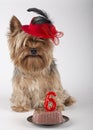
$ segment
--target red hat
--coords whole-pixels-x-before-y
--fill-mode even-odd
[[[63,36],[64,35],[63,32],[58,32],[53,24],[48,23],[36,24],[30,23],[30,25],[24,25],[20,28],[22,28],[22,30],[31,35],[39,38],[52,39],[54,41],[55,45],[58,45],[59,43],[59,38]]]

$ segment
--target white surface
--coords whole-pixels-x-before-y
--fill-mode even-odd
[[[32,128],[37,129],[62,129],[60,128],[67,130],[92,130],[93,128],[93,123],[92,125],[93,119],[93,76],[93,34],[93,1],[91,0],[14,0],[16,1],[10,0],[0,0],[0,130],[31,130]],[[63,113],[65,115],[70,117],[70,121],[69,122],[59,126],[49,127],[50,128],[36,126],[26,121],[26,118],[31,115],[32,112],[20,113],[13,112],[10,108],[10,103],[9,99],[11,95],[12,91],[11,78],[12,78],[13,66],[10,59],[7,41],[7,33],[9,26],[9,22],[12,16],[12,15],[16,15],[20,20],[23,24],[29,24],[31,19],[33,15],[31,13],[27,13],[26,10],[30,7],[37,7],[46,10],[56,26],[58,30],[62,30],[63,31],[65,35],[64,36],[60,41],[60,45],[56,47],[55,46],[54,55],[57,60],[58,69],[59,69],[62,81],[64,88],[68,90],[76,99],[77,100],[77,104],[72,107],[66,109]]]

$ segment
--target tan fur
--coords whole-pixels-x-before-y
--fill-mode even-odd
[[[13,86],[13,93],[11,98],[11,102],[13,103],[12,109],[19,112],[20,111],[27,111],[34,108],[35,109],[44,109],[44,103],[45,97],[47,92],[52,91],[56,92],[57,96],[56,97],[57,109],[63,110],[64,108],[64,104],[66,105],[70,105],[72,104],[74,100],[73,99],[62,87],[60,77],[55,64],[53,56],[53,44],[51,40],[49,39],[40,39],[27,34],[21,30],[21,24],[19,20],[14,16],[13,16],[10,22],[10,30],[8,34],[8,38],[10,53],[10,55],[15,67],[14,70],[13,78],[12,82]],[[31,48],[36,48],[37,50],[37,55],[36,57],[32,57],[30,51]]]

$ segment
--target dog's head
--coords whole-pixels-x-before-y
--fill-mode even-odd
[[[38,38],[30,35],[24,32],[21,28],[22,25],[21,24],[19,20],[14,16],[13,16],[10,22],[10,31],[8,36],[9,38],[9,44],[10,54],[15,66],[22,69],[26,71],[36,71],[44,69],[44,68],[49,66],[51,63],[53,59],[53,44],[51,40],[49,39]]]
[[[41,15],[33,18],[30,25],[28,26],[26,25],[22,26],[20,21],[14,16],[12,18],[10,22],[10,29],[8,37],[9,37],[9,44],[10,54],[15,66],[18,68],[28,72],[37,71],[39,71],[45,68],[50,66],[53,60],[53,41],[59,37],[60,37],[62,33],[57,32],[54,25],[52,23],[49,19],[46,13],[41,10],[35,8],[31,8],[27,11],[33,11]]]

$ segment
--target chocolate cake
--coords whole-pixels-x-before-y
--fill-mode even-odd
[[[64,118],[62,117],[62,113],[59,111],[46,112],[42,111],[43,112],[39,111],[35,111],[33,115],[32,121],[36,124],[47,124],[45,125],[49,124],[47,125],[54,124],[58,124],[64,122]]]

